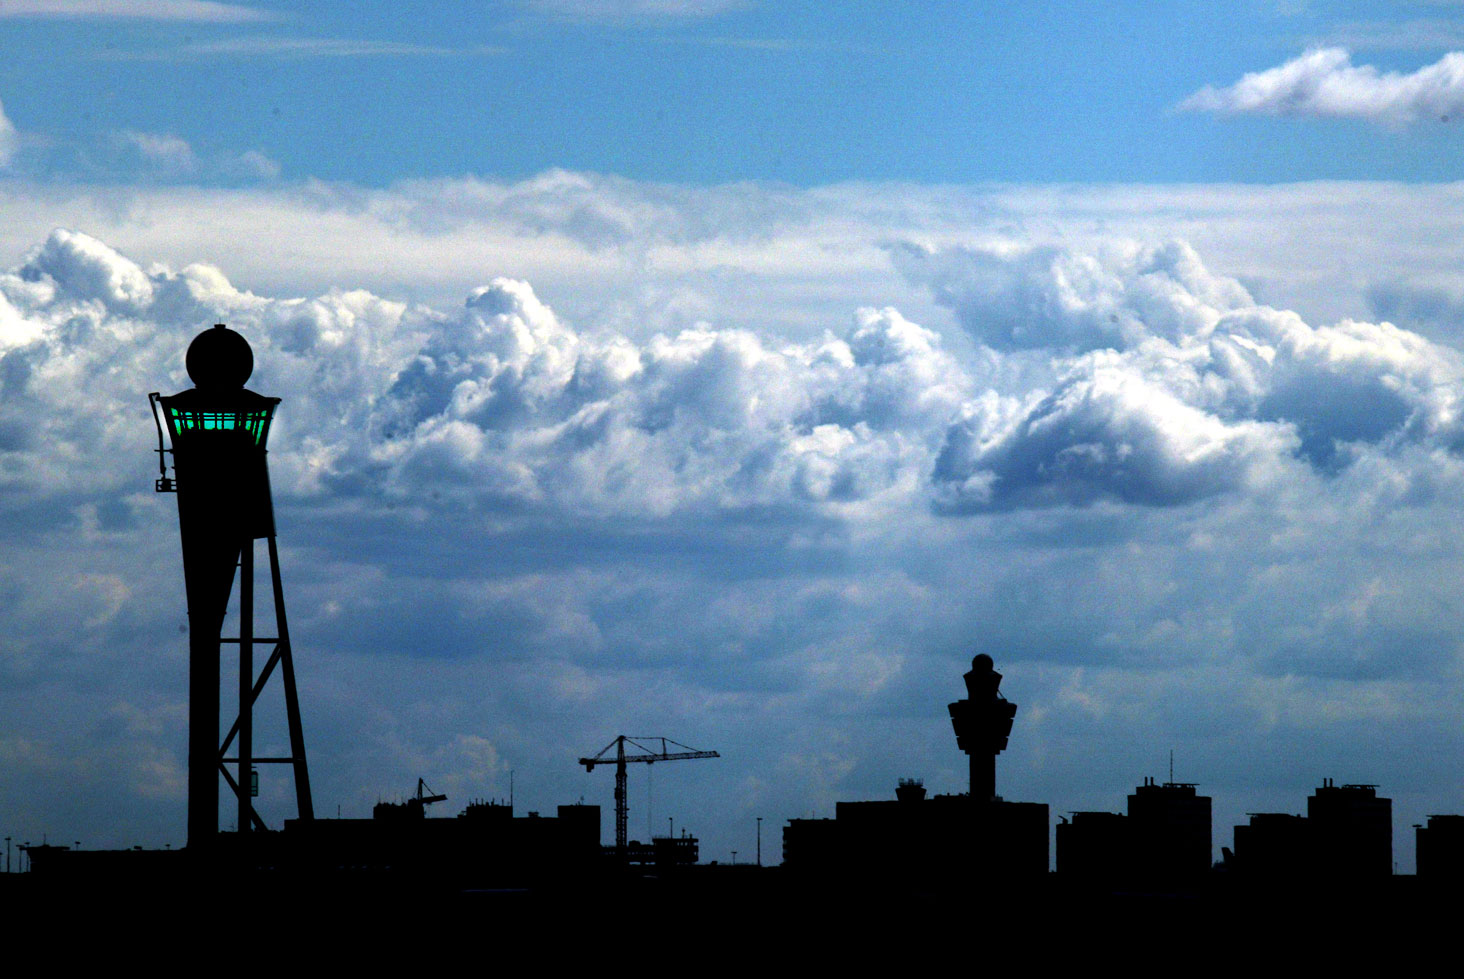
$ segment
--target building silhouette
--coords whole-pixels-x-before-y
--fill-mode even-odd
[[[410,798],[403,803],[378,803],[369,819],[288,820],[277,842],[278,859],[293,868],[330,872],[400,873],[446,879],[465,885],[523,886],[594,874],[601,861],[599,806],[561,805],[552,817],[533,812],[517,818],[511,804],[477,801],[469,804],[456,818],[427,818],[422,805]]]
[[[1187,878],[1204,874],[1211,869],[1212,799],[1198,794],[1194,783],[1167,782],[1158,784],[1150,777],[1127,798],[1134,866],[1140,876],[1151,878]]]
[[[1427,817],[1427,826],[1416,826],[1416,871],[1418,877],[1432,881],[1457,883],[1464,880],[1464,815],[1432,815]]]
[[[1386,876],[1392,874],[1392,828],[1391,799],[1377,797],[1375,785],[1353,784],[1337,785],[1329,777],[1308,799],[1306,816],[1278,813],[1251,813],[1249,824],[1235,827],[1232,868],[1239,873],[1260,877],[1329,880]],[[1441,851],[1448,847],[1448,831],[1443,829],[1434,837],[1421,836],[1419,864],[1420,874],[1427,858],[1424,847],[1433,842]],[[1450,817],[1440,817],[1442,828]]]
[[[1123,814],[1100,811],[1080,811],[1060,820],[1056,828],[1056,870],[1061,875],[1097,881],[1122,880],[1129,871],[1131,845],[1128,818]]]
[[[1235,826],[1233,852],[1228,862],[1229,870],[1254,876],[1295,879],[1311,875],[1315,861],[1308,819],[1298,814],[1282,813],[1250,813],[1248,824]]]
[[[1317,857],[1317,872],[1343,876],[1385,876],[1392,873],[1392,825],[1391,800],[1377,797],[1375,785],[1359,784],[1335,785],[1332,779],[1327,779],[1308,799],[1307,811]]]
[[[982,877],[1043,876],[1049,868],[1048,832],[1049,817],[1047,804],[972,800],[969,795],[937,795],[933,797],[908,792],[892,800],[838,802],[834,819],[789,819],[783,834],[783,865],[791,871],[807,875],[931,878],[944,875]]]
[[[1157,782],[1147,776],[1128,798],[1128,815],[1105,812],[1075,812],[1057,827],[1057,870],[1064,875],[1118,881],[1172,881],[1198,878],[1211,869],[1211,798],[1197,794],[1195,783]]]
[[[989,656],[978,654],[964,678],[969,697],[948,705],[959,748],[970,756],[970,790],[967,794],[928,797],[921,781],[900,779],[893,800],[838,802],[833,819],[790,819],[783,833],[784,867],[803,876],[905,878],[932,883],[948,880],[1045,876],[1049,867],[1049,812],[1046,803],[1009,802],[995,794],[995,758],[1007,745],[1017,706],[999,693],[1001,678]]]

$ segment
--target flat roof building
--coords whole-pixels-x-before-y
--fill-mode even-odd
[[[1195,877],[1207,873],[1212,867],[1212,799],[1197,793],[1195,783],[1168,782],[1160,784],[1147,777],[1143,784],[1127,797],[1134,870],[1139,876],[1149,878]]]
[[[1308,816],[1320,873],[1344,876],[1384,876],[1392,874],[1392,828],[1391,799],[1377,797],[1375,784],[1349,784],[1338,786],[1329,777],[1308,799]]]

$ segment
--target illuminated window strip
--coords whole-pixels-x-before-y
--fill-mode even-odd
[[[228,412],[185,410],[170,408],[170,414],[175,432],[209,431],[242,429],[250,433],[256,444],[262,444],[267,433],[270,411],[242,412]]]

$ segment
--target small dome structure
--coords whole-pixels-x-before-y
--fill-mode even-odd
[[[227,390],[241,388],[252,374],[254,360],[251,347],[241,335],[222,324],[216,324],[213,328],[200,333],[192,342],[187,351],[185,361],[187,372],[196,387],[202,390]]]

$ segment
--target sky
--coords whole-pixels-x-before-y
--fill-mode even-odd
[[[209,323],[228,322],[255,347],[254,390],[284,398],[269,446],[283,567],[317,813],[358,817],[425,782],[451,798],[439,810],[514,792],[519,812],[599,803],[610,839],[613,775],[575,765],[619,734],[665,736],[723,757],[632,770],[630,835],[684,828],[701,837],[703,860],[749,859],[762,816],[764,861],[776,861],[783,820],[832,813],[836,800],[891,798],[898,777],[959,793],[967,774],[945,714],[975,653],[992,655],[1020,712],[997,781],[1006,798],[1115,812],[1146,775],[1195,782],[1214,799],[1215,854],[1249,811],[1299,811],[1321,779],[1373,784],[1394,801],[1395,859],[1412,870],[1414,823],[1462,810],[1464,346],[1464,4],[1335,2],[902,4],[671,0],[514,0],[477,4],[235,4],[185,0],[3,0],[0,30],[0,834],[96,847],[184,843],[188,644],[174,497],[153,494],[156,439],[145,394],[185,389],[185,345]],[[260,807],[271,826],[291,814],[289,779],[265,772]],[[265,704],[261,751],[285,738],[278,704]]]

